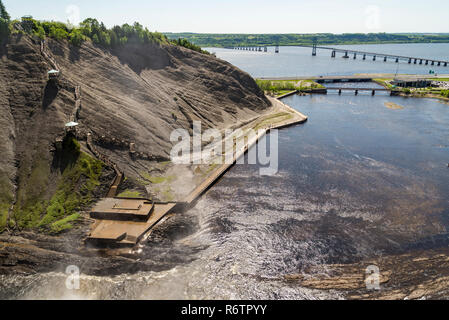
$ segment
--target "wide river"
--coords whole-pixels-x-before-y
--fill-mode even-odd
[[[437,249],[448,245],[449,211],[449,106],[436,100],[393,97],[383,94],[376,95],[343,93],[340,97],[336,94],[307,96],[291,96],[282,101],[310,117],[308,123],[279,130],[279,172],[273,176],[260,176],[258,165],[235,165],[182,219],[194,232],[177,239],[170,248],[165,248],[164,259],[173,259],[181,262],[174,268],[158,272],[145,272],[114,277],[82,277],[82,291],[68,292],[63,290],[64,274],[32,275],[25,283],[25,289],[16,297],[25,298],[101,298],[204,299],[295,299],[346,298],[340,291],[304,288],[297,283],[285,281],[285,275],[327,274],[329,265],[354,263],[387,255],[397,255],[424,249]],[[333,60],[325,54],[312,59],[308,50],[281,47],[281,55],[215,50],[217,54],[256,76],[285,76],[364,72],[393,72],[397,65],[393,63]],[[449,44],[439,45],[397,45],[373,46],[373,51],[408,52],[419,55],[443,58],[443,52],[449,52]],[[401,64],[400,72],[419,72],[422,68]]]
[[[274,47],[269,47],[268,52],[242,51],[218,48],[204,48],[208,51],[248,72],[254,77],[283,77],[333,75],[348,75],[359,73],[426,74],[431,70],[438,74],[449,74],[449,67],[425,65],[411,64],[404,62],[397,63],[393,60],[383,61],[381,54],[374,63],[371,56],[364,61],[360,55],[354,60],[352,54],[349,59],[342,59],[343,53],[337,53],[337,58],[331,58],[331,51],[318,49],[317,56],[312,57],[312,48],[296,47],[281,47],[279,54],[274,53]],[[333,47],[369,52],[426,58],[445,61],[449,61],[449,44],[399,44],[365,45],[331,46]]]

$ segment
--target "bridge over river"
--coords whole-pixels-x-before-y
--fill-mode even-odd
[[[434,66],[443,66],[447,68],[449,61],[441,60],[430,58],[407,56],[398,55],[382,53],[378,53],[356,50],[323,46],[319,46],[315,44],[313,45],[294,45],[297,47],[304,47],[312,49],[312,55],[315,56],[317,55],[317,50],[327,50],[331,51],[331,57],[334,58],[337,56],[337,53],[341,53],[344,55],[342,57],[347,59],[351,58],[356,59],[360,57],[364,60],[371,58],[374,62],[378,59],[382,60],[386,62],[390,59],[397,63],[401,61],[407,62],[410,64],[422,64]],[[261,52],[268,52],[268,46],[245,46],[243,47],[227,47],[227,49],[242,50]],[[279,46],[275,46],[275,54],[280,52]]]
[[[447,67],[449,62],[447,61],[428,58],[419,57],[405,56],[390,54],[369,52],[363,51],[330,47],[319,46],[315,44],[311,46],[301,45],[299,47],[308,47],[312,48],[312,55],[315,56],[317,55],[317,49],[323,50],[327,50],[331,51],[331,57],[335,58],[337,53],[344,53],[343,57],[348,59],[351,55],[355,60],[359,56],[366,61],[367,57],[371,57],[374,62],[377,58],[382,59],[385,63],[389,59],[394,60],[397,64],[400,61],[405,61],[411,64],[411,63],[418,64],[433,65],[443,66]]]

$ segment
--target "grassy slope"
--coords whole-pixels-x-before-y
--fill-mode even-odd
[[[11,189],[9,186],[10,183],[6,176],[2,176],[0,173],[0,232],[2,232],[6,226],[8,214],[8,210],[13,200],[13,196],[11,193]]]
[[[54,191],[49,199],[46,192],[48,188],[50,173],[50,167],[45,160],[38,161],[32,170],[30,178],[25,185],[19,186],[18,197],[18,202],[14,209],[12,217],[13,223],[20,228],[29,229],[38,229],[45,232],[54,233],[69,229],[73,226],[72,222],[77,220],[79,216],[78,211],[92,202],[92,193],[96,187],[100,185],[99,179],[101,175],[103,166],[102,162],[92,158],[86,154],[80,151],[80,147],[77,141],[73,138],[69,138],[64,141],[63,151],[59,158],[62,173],[57,177],[56,181],[50,182],[56,184],[55,193]]]

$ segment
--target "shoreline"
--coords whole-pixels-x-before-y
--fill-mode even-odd
[[[394,90],[385,83],[385,80],[393,79],[398,76],[412,80],[425,79],[430,80],[449,79],[449,74],[433,75],[403,74],[398,75],[392,74],[382,74],[365,74],[343,75],[321,76],[314,76],[308,77],[304,76],[294,77],[267,77],[257,78],[258,80],[273,81],[298,81],[305,80],[320,81],[320,83],[326,83],[326,81],[347,83],[352,82],[373,82],[392,92],[394,92],[396,96],[415,98],[426,98],[439,100],[445,103],[449,103],[449,98],[434,93],[416,92],[407,93],[399,90]],[[314,92],[308,90],[304,90],[296,89],[275,97],[281,99],[292,95],[301,93],[306,94]]]

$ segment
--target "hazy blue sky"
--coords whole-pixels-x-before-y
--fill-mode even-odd
[[[77,21],[93,16],[109,26],[138,21],[153,31],[172,32],[235,33],[300,33],[329,32],[333,33],[354,32],[449,32],[449,0],[373,0],[369,1],[359,0],[269,0],[156,0],[38,0],[2,0],[13,18],[29,14],[40,20]]]

